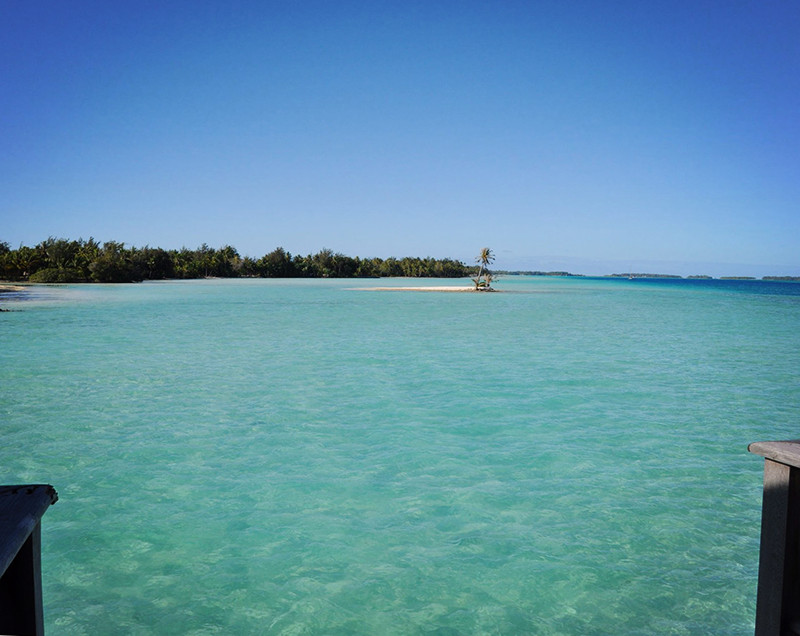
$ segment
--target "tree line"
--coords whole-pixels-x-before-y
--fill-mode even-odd
[[[470,276],[476,270],[457,260],[409,257],[384,259],[352,257],[326,249],[305,256],[292,254],[279,247],[260,258],[242,257],[235,248],[229,245],[216,249],[204,244],[196,249],[165,250],[157,247],[126,247],[124,243],[113,241],[100,243],[92,238],[75,240],[51,237],[33,247],[23,246],[13,250],[7,242],[0,241],[0,279],[46,283],[91,282],[109,283],[138,282],[145,280],[254,277],[269,278],[438,277],[452,278]]]

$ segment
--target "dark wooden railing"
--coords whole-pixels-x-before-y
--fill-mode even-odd
[[[55,503],[59,497],[53,487],[48,485],[19,485],[15,486],[0,486],[0,634],[11,634],[40,636],[44,633],[41,579],[41,518],[49,506]]]
[[[761,532],[755,636],[783,636],[800,634],[800,537],[800,439],[791,441],[759,442],[750,444],[749,451],[765,458]]]

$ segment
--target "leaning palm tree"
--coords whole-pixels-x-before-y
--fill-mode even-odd
[[[491,272],[488,270],[488,266],[493,262],[495,258],[490,248],[484,247],[475,261],[480,265],[477,278],[472,279],[475,284],[477,290],[489,290],[492,278]]]

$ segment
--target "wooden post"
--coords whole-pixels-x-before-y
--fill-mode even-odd
[[[58,501],[57,493],[50,485],[21,485],[17,486],[0,486],[0,633],[39,636],[44,634],[41,580],[41,518],[48,507]]]
[[[749,445],[749,451],[765,457],[763,498],[755,636],[782,636],[800,634],[800,440],[777,442],[759,442]]]

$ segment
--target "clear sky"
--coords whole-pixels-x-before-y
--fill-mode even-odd
[[[491,246],[502,269],[563,269],[586,274],[634,271],[718,275],[800,274],[800,4],[797,0],[553,1],[344,0],[170,1],[0,0],[0,241],[31,246],[50,236],[118,241],[169,248],[234,245],[242,255],[258,257],[278,246],[303,255],[325,247],[353,256],[435,256],[473,261],[481,246]]]

